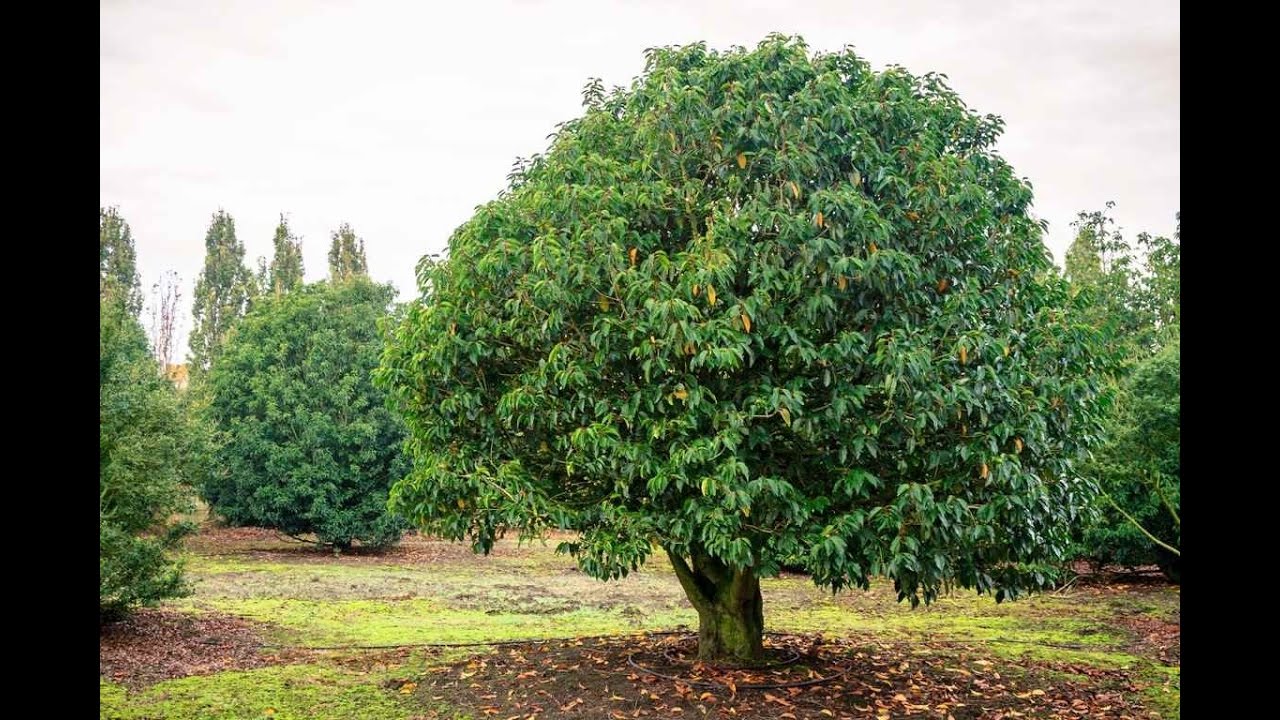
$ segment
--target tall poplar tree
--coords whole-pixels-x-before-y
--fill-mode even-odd
[[[115,286],[127,309],[135,317],[140,313],[142,306],[141,284],[136,265],[136,253],[129,225],[120,215],[116,207],[100,208],[100,293],[105,297],[109,286]]]
[[[367,263],[363,240],[358,238],[349,224],[343,223],[338,230],[331,234],[331,247],[329,253],[330,279],[335,283],[359,276],[368,276]]]
[[[270,268],[270,287],[277,297],[298,287],[303,284],[304,270],[301,242],[290,230],[285,217],[282,213],[273,238],[274,254]]]
[[[193,302],[194,323],[189,342],[191,367],[197,372],[207,370],[219,355],[227,333],[245,311],[253,278],[249,270],[244,263],[245,251],[243,244],[236,238],[234,221],[230,214],[220,209],[213,217],[205,238],[206,254],[204,265],[196,284]]]

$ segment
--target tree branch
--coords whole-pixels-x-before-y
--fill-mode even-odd
[[[1180,551],[1172,546],[1160,540],[1148,531],[1134,518],[1116,503],[1109,494],[1104,493],[1103,495],[1113,507],[1125,517],[1130,523],[1155,544],[1179,557],[1180,557]]]
[[[711,599],[702,588],[697,576],[681,554],[674,551],[668,547],[663,546],[671,562],[679,581],[690,600],[697,610],[703,606],[711,604]]]

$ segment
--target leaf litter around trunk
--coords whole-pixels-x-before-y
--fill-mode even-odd
[[[746,720],[922,717],[960,720],[984,718],[1145,718],[1151,716],[1133,699],[1136,691],[1126,671],[1089,668],[1089,674],[1069,674],[1048,664],[995,662],[977,650],[953,645],[886,643],[852,640],[826,640],[815,646],[812,636],[772,636],[774,648],[794,648],[801,656],[794,664],[760,670],[721,670],[685,661],[688,640],[651,637],[576,640],[494,649],[452,665],[435,668],[415,684],[415,692],[429,709],[426,717],[452,717],[453,712],[470,712],[475,718],[619,720],[626,718],[737,718]],[[749,686],[836,674],[838,678],[804,687],[750,690]],[[671,681],[631,667],[628,657],[643,658],[647,667],[688,679]]]

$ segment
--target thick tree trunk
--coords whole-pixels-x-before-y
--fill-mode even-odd
[[[731,569],[707,555],[695,552],[689,563],[682,555],[667,551],[684,591],[699,615],[699,637],[698,656],[701,661],[722,665],[753,666],[763,664],[763,605],[759,579],[751,569]]]

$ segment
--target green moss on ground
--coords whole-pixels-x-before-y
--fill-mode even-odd
[[[338,654],[307,663],[219,673],[165,681],[136,692],[104,680],[100,682],[100,715],[103,720],[151,720],[158,717],[170,720],[365,720],[406,720],[421,716],[421,707],[411,696],[416,684],[404,685],[425,673],[430,664],[454,662],[461,655],[454,653],[430,655],[421,652],[389,666],[368,665],[358,656]]]
[[[622,610],[580,609],[567,612],[542,613],[530,612],[522,613],[448,609],[426,599],[321,601],[281,599],[204,600],[193,608],[202,607],[277,625],[285,631],[277,640],[310,647],[344,645],[375,645],[498,641],[524,639],[564,638],[588,635],[601,635],[670,628],[697,623],[692,610],[632,616]]]
[[[243,720],[247,718],[261,718],[275,720],[311,720],[321,718],[332,720],[375,718],[391,720],[412,717],[416,710],[408,699],[393,690],[382,688],[367,676],[342,671],[321,665],[305,664],[281,666],[184,678],[159,683],[135,694],[103,681],[100,693],[101,718],[139,720],[163,717],[172,720]]]

